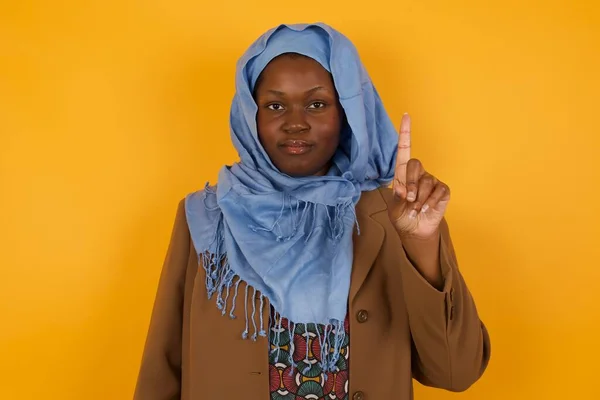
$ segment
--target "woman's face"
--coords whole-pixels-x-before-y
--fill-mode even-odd
[[[262,72],[257,82],[254,94],[258,107],[257,122],[259,139],[272,162],[281,172],[294,177],[326,174],[331,166],[331,161],[339,144],[343,113],[342,108],[339,103],[331,75],[316,61],[305,56],[285,54],[272,60]]]

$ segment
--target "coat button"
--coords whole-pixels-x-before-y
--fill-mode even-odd
[[[358,391],[356,392],[355,392],[353,396],[353,400],[364,400],[365,398],[364,392]]]
[[[356,316],[359,323],[363,323],[367,321],[368,319],[368,312],[365,310],[359,310]],[[360,393],[359,391],[358,393]]]

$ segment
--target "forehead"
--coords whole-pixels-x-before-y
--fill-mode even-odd
[[[256,85],[257,91],[261,86],[270,85],[280,85],[285,83],[302,84],[315,84],[333,86],[333,81],[330,73],[317,61],[309,57],[294,53],[287,53],[276,57],[268,63],[259,76]]]

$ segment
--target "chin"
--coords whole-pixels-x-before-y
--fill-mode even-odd
[[[322,172],[327,169],[325,169],[326,165],[316,168],[309,168],[305,166],[289,166],[281,168],[278,167],[281,172],[286,174],[292,177],[304,177],[322,175],[326,174]]]
[[[312,171],[307,171],[295,169],[280,169],[281,172],[292,177],[303,177],[310,176]]]

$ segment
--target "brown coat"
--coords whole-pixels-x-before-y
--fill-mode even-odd
[[[354,237],[354,260],[349,301],[350,323],[350,395],[352,399],[408,400],[413,398],[412,378],[425,385],[455,391],[465,391],[481,376],[487,365],[490,353],[489,336],[479,318],[474,302],[459,271],[446,223],[442,224],[441,264],[445,282],[444,291],[438,291],[427,283],[408,260],[398,236],[390,222],[386,210],[391,199],[391,190],[381,189],[364,193],[357,207],[357,215],[361,234]],[[192,400],[223,399],[266,400],[270,398],[267,338],[261,337],[255,342],[240,338],[245,325],[244,318],[231,319],[222,316],[214,301],[206,296],[204,269],[198,267],[198,260],[190,238],[183,207],[180,203],[169,248],[160,280],[134,397],[135,400]],[[238,296],[237,309],[243,309],[244,296]],[[264,319],[268,322],[269,306],[264,308]]]

